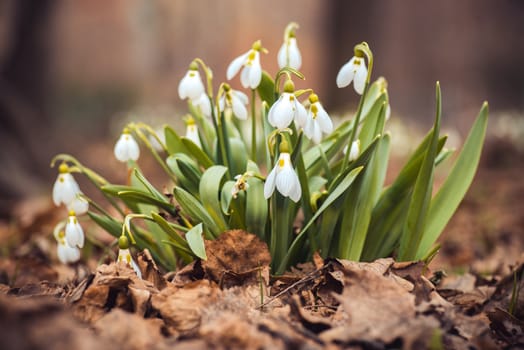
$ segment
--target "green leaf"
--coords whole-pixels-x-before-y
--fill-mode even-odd
[[[437,155],[437,150],[439,137],[441,114],[441,94],[439,82],[436,83],[436,102],[437,108],[435,122],[432,133],[431,138],[415,183],[409,207],[400,242],[398,258],[401,261],[414,260],[416,256],[424,231],[424,227],[431,199],[433,183],[434,165],[435,159]]]
[[[172,155],[167,158],[166,163],[176,176],[179,187],[180,186],[191,193],[194,196],[199,197],[199,185],[200,179],[202,174],[198,166],[190,157],[185,154],[181,153],[177,153]]]
[[[416,257],[420,259],[428,252],[432,245],[437,239],[464,197],[475,175],[478,165],[486,132],[488,117],[488,104],[484,103],[476,120],[470,131],[470,132],[452,170],[431,203],[425,228],[423,237],[417,252]]]
[[[222,214],[222,210],[219,196],[222,188],[221,184],[224,176],[227,172],[226,166],[216,165],[207,169],[202,176],[199,186],[200,199],[203,206],[207,211],[217,225],[220,232],[222,232],[228,229],[227,224]]]
[[[207,256],[206,254],[204,240],[202,235],[203,229],[202,224],[198,224],[186,233],[186,238],[190,248],[194,254],[198,257],[203,260],[207,260]]]
[[[257,88],[257,91],[262,101],[266,101],[270,107],[275,101],[275,92],[274,94],[275,89],[274,82],[270,75],[265,71],[264,70],[262,74],[262,78],[261,82]]]
[[[375,205],[383,185],[388,162],[389,140],[389,135],[387,134],[380,138],[377,146],[368,164],[364,169],[362,174],[352,187],[345,200],[340,230],[339,245],[340,257],[356,261],[359,261],[361,256],[367,234],[373,208]]]
[[[172,204],[157,199],[148,193],[142,191],[134,190],[127,191],[122,191],[118,192],[118,197],[119,197],[126,201],[132,202],[138,204],[147,204],[162,208],[171,214],[176,216],[176,209]]]
[[[307,230],[322,213],[338,198],[345,193],[358,175],[362,171],[363,167],[358,167],[350,171],[330,193],[324,202],[308,223],[304,226],[293,242],[285,257],[278,267],[277,274],[283,273],[290,263],[298,253],[296,249],[300,247],[303,239],[307,237],[305,233]]]
[[[268,215],[268,206],[267,201],[264,197],[264,182],[257,178],[250,178],[246,181],[249,186],[246,192],[246,205],[245,214],[246,230],[257,235],[260,239],[265,240],[265,227]]]
[[[173,246],[177,255],[179,256],[187,263],[191,262],[193,253],[189,246],[187,241],[179,235],[177,231],[162,217],[158,214],[152,211],[151,217],[156,223],[166,234],[169,239],[161,241],[168,243]]]
[[[91,220],[92,220],[104,230],[109,233],[113,236],[117,238],[121,236],[122,230],[122,223],[118,221],[111,217],[107,216],[100,215],[90,211],[87,212],[87,213]]]
[[[162,201],[166,203],[168,203],[168,199],[153,186],[137,168],[134,168],[133,172],[133,176],[144,186],[151,195],[160,201]]]
[[[213,165],[214,165],[214,163],[205,152],[194,143],[191,140],[184,138],[181,139],[182,143],[188,151],[187,150],[187,154],[200,163],[206,169]]]
[[[213,239],[217,237],[221,232],[218,228],[216,224],[208,213],[205,209],[199,202],[199,201],[188,192],[181,188],[176,186],[173,191],[175,199],[179,204],[182,209],[187,215],[194,223],[198,222],[198,223],[202,222],[206,228],[206,232],[210,233],[209,239]]]
[[[164,130],[165,137],[166,143],[166,147],[169,155],[172,155],[178,153],[188,153],[187,149],[182,142],[181,137],[170,127],[165,125]]]
[[[238,174],[243,174],[246,170],[247,165],[248,161],[248,152],[242,140],[238,138],[230,137],[229,140],[230,164],[229,164],[231,171],[231,176],[234,176]]]
[[[358,138],[360,141],[361,150],[365,150],[374,139],[377,136],[383,133],[383,129],[385,117],[386,96],[385,93],[381,93],[378,97],[370,110],[366,119],[362,122],[362,126],[358,136]]]

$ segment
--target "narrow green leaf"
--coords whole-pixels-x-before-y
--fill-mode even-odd
[[[187,154],[197,161],[201,165],[206,169],[213,165],[214,165],[214,163],[205,152],[194,143],[191,140],[184,138],[181,139],[182,143],[186,148],[188,150]]]
[[[432,245],[437,239],[464,197],[475,175],[479,162],[486,131],[488,118],[488,106],[485,102],[478,116],[453,167],[450,173],[431,203],[425,228],[423,237],[417,252],[416,258],[421,258],[428,252]]]
[[[199,201],[188,192],[181,188],[176,186],[173,191],[175,199],[179,204],[182,209],[193,222],[202,222],[206,228],[206,232],[210,233],[209,239],[213,239],[217,237],[221,232],[218,228],[216,224]]]
[[[359,167],[350,171],[344,178],[330,193],[324,202],[308,223],[304,226],[293,242],[285,257],[278,267],[277,274],[283,273],[290,263],[298,253],[297,249],[300,245],[302,240],[307,237],[305,233],[307,230],[320,215],[338,198],[348,189],[358,175],[362,171],[363,167]]]
[[[116,238],[120,237],[122,230],[122,223],[118,221],[111,217],[107,216],[100,215],[90,211],[86,212],[92,221],[93,220],[96,224]]]
[[[250,178],[246,181],[249,186],[246,192],[246,205],[245,214],[246,230],[257,235],[260,239],[265,240],[265,226],[267,221],[268,211],[268,204],[264,197],[264,184],[259,178]]]
[[[262,101],[266,101],[270,107],[275,101],[275,96],[274,91],[275,89],[274,82],[270,75],[265,71],[263,71],[262,78],[261,82],[257,88],[257,91]]]
[[[431,139],[415,183],[406,220],[400,242],[398,259],[401,261],[411,260],[415,259],[424,232],[424,228],[432,193],[434,168],[434,164],[437,153],[441,115],[441,95],[439,83],[437,81],[436,90],[436,102],[437,108],[435,122],[432,133]]]
[[[168,203],[168,199],[153,186],[145,177],[140,171],[137,167],[133,171],[133,176],[139,181],[140,181],[147,191],[157,199],[166,203]]]
[[[385,93],[381,93],[378,97],[370,110],[366,119],[362,122],[362,126],[358,136],[358,138],[360,141],[361,150],[365,150],[374,139],[377,136],[383,133],[383,128],[385,116],[386,97]],[[382,123],[382,127],[378,127],[376,126]]]
[[[176,248],[186,252],[187,253],[191,254],[187,241],[182,238],[178,232],[161,216],[157,213],[153,212],[151,214],[152,219],[164,230],[168,237],[172,239],[174,243],[173,244]]]
[[[166,141],[166,147],[169,155],[172,155],[178,153],[188,153],[187,149],[182,142],[181,137],[170,127],[169,126],[165,126],[164,128],[164,132]]]
[[[207,260],[207,258],[203,236],[202,237],[203,228],[202,224],[198,224],[186,233],[186,238],[190,248],[194,254],[198,257],[203,260]]]
[[[224,176],[227,172],[226,166],[216,165],[207,169],[202,176],[199,186],[200,199],[203,206],[207,211],[217,225],[220,232],[222,232],[228,229],[227,224],[222,214],[221,205],[219,197],[222,188],[221,184]]]

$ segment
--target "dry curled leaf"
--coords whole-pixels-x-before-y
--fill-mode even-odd
[[[230,230],[221,234],[218,239],[211,241],[205,241],[206,252],[209,259],[202,261],[202,266],[205,272],[210,279],[218,283],[221,287],[228,288],[237,285],[260,283],[261,279],[260,274],[261,269],[269,266],[271,259],[267,245],[259,239],[256,235],[248,233],[242,230]]]

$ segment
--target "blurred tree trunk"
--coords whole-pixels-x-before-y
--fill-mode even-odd
[[[38,156],[42,149],[48,147],[52,142],[46,105],[48,94],[48,37],[50,26],[49,21],[53,0],[13,0],[4,2],[2,6],[10,18],[6,28],[2,28],[6,33],[7,44],[1,53],[0,72],[0,138],[2,146],[0,150],[0,163],[2,167],[0,174],[0,216],[8,215],[12,202],[38,191],[43,181],[41,176],[47,169],[47,161]]]

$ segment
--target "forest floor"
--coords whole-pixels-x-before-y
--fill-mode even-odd
[[[0,349],[235,349],[500,349],[524,349],[524,292],[518,293],[524,287],[524,154],[511,145],[500,140],[487,143],[479,170],[471,189],[441,238],[442,249],[428,267],[419,262],[399,263],[390,258],[368,263],[320,259],[298,266],[279,278],[270,275],[268,248],[254,237],[239,231],[229,231],[213,242],[206,242],[208,261],[198,261],[177,272],[160,273],[146,251],[137,257],[144,279],[139,279],[131,269],[111,262],[113,258],[94,249],[80,265],[66,266],[57,263],[52,227],[60,218],[48,199],[24,202],[14,211],[13,220],[0,224]]]

